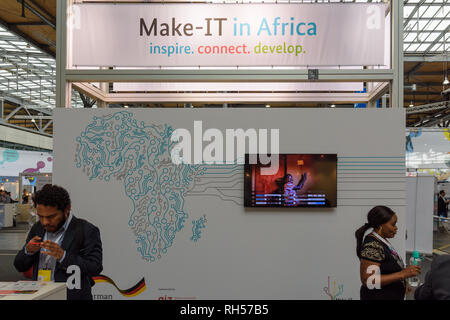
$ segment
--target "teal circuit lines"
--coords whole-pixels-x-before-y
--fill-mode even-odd
[[[207,228],[206,227],[206,225],[205,225],[207,221],[205,214],[204,216],[200,218],[197,220],[193,220],[192,223],[192,237],[189,239],[195,242],[197,242],[201,237],[201,229]]]
[[[174,129],[168,125],[148,125],[141,121],[134,120],[132,112],[123,111],[100,117],[93,117],[93,120],[76,139],[77,143],[75,159],[75,165],[80,169],[92,180],[96,179],[108,182],[114,179],[122,183],[126,195],[134,204],[129,215],[128,224],[135,234],[137,249],[144,259],[151,262],[161,258],[174,243],[177,233],[183,229],[186,220],[190,217],[184,208],[185,194],[193,188],[199,176],[204,175],[207,169],[207,165],[174,165],[171,160],[170,153],[174,143],[169,140]]]

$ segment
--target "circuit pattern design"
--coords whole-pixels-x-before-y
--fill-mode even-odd
[[[121,111],[99,117],[94,116],[92,121],[76,139],[77,144],[74,164],[91,180],[99,180],[109,183],[117,181],[123,184],[125,195],[134,203],[127,223],[136,237],[137,250],[146,261],[153,262],[161,258],[174,243],[176,236],[183,228],[189,216],[185,209],[185,197],[198,195],[219,197],[222,201],[230,201],[237,205],[242,205],[242,185],[240,181],[243,173],[243,166],[234,164],[224,165],[189,165],[185,164],[175,165],[171,159],[171,151],[176,143],[169,140],[175,128],[165,124],[149,125],[135,119],[133,113],[126,111]],[[193,234],[190,240],[197,242],[200,238],[200,229],[205,228],[206,216],[193,221]]]
[[[192,223],[192,237],[189,239],[195,242],[197,242],[201,237],[201,229],[202,229],[206,228],[206,224],[207,220],[205,215],[204,217],[202,217],[197,220],[193,220]]]

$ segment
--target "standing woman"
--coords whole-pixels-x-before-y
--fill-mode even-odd
[[[29,201],[29,196],[26,189],[23,189],[22,200],[22,204],[27,204]]]
[[[394,237],[397,231],[397,216],[391,209],[385,206],[376,206],[369,211],[367,218],[368,222],[354,233],[357,240],[357,255],[360,260],[360,276],[362,284],[360,291],[360,296],[361,300],[404,300],[407,287],[406,279],[415,276],[420,273],[420,268],[416,266],[411,266],[405,267],[402,259],[387,239]],[[378,267],[380,276],[379,280],[380,288],[375,288],[371,289],[367,287],[367,281],[373,273],[374,266]],[[372,230],[366,237],[366,232]]]

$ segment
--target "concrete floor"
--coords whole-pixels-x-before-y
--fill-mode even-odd
[[[449,234],[437,231],[435,231],[433,237],[433,248],[437,251],[441,251],[441,252],[446,254],[450,254],[450,232]]]

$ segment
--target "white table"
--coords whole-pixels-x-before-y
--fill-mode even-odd
[[[9,295],[0,295],[0,300],[67,300],[67,296],[66,283],[62,282],[54,283],[56,282],[45,282],[41,288],[35,293],[31,294]]]
[[[15,211],[15,204],[1,204],[0,207],[0,226],[3,227],[11,227],[13,226],[13,222]]]

